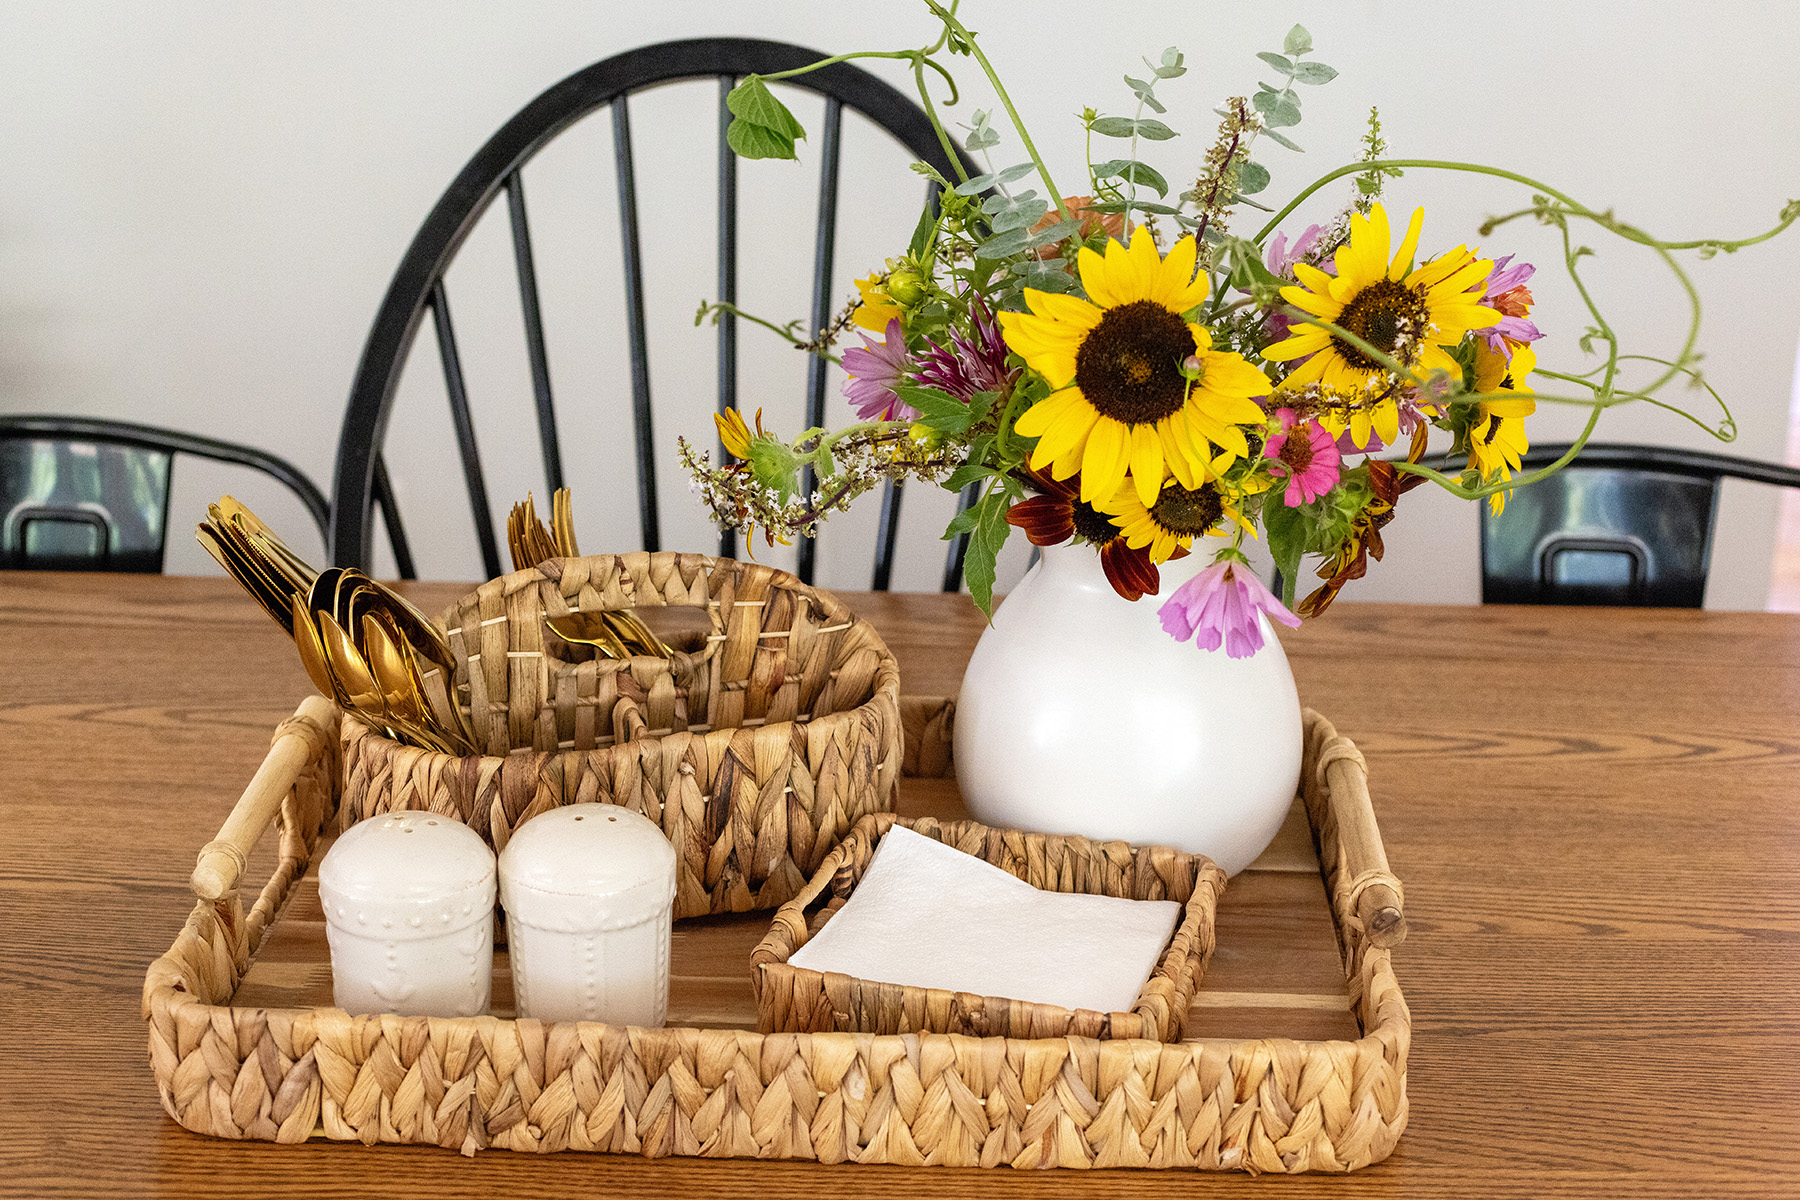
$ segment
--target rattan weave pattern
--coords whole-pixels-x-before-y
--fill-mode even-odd
[[[1068,1036],[1179,1041],[1192,994],[1198,987],[1215,944],[1215,911],[1227,878],[1210,859],[1164,847],[1133,847],[1127,843],[990,828],[972,821],[911,820],[884,813],[861,818],[846,839],[828,855],[806,888],[779,909],[769,932],[751,957],[751,977],[761,1031],[903,1033],[918,1031],[1023,1038]],[[1104,1012],[896,984],[795,967],[788,961],[847,901],[873,859],[883,834],[897,823],[996,866],[1042,890],[1147,900],[1173,900],[1183,905],[1182,918],[1130,1012]]]
[[[645,1029],[493,1018],[354,1017],[336,1009],[233,1008],[230,999],[263,933],[336,817],[335,729],[305,729],[311,755],[297,777],[278,778],[281,864],[246,917],[234,873],[220,899],[198,903],[175,943],[147,972],[143,997],[153,1071],[164,1107],[185,1128],[212,1136],[296,1142],[310,1137],[542,1152],[566,1149],[919,1165],[1199,1168],[1263,1172],[1346,1171],[1387,1157],[1405,1126],[1410,1016],[1385,951],[1372,945],[1355,915],[1340,828],[1373,828],[1338,816],[1368,802],[1363,777],[1328,722],[1308,712],[1304,794],[1340,935],[1351,996],[1363,1037],[1328,1041],[1203,1039],[1178,1043],[1069,1037],[1028,1039],[928,1034],[761,1034],[747,1029]],[[1329,783],[1317,767],[1326,749],[1337,752]]]
[[[677,917],[778,906],[801,887],[830,848],[865,814],[891,810],[903,752],[896,663],[870,624],[852,616],[837,599],[771,567],[689,554],[641,553],[556,560],[488,582],[449,610],[443,618],[458,665],[457,684],[485,756],[458,758],[399,744],[350,717],[342,725],[347,775],[342,824],[394,809],[427,809],[464,820],[501,850],[520,823],[555,806],[585,802],[618,803],[656,820],[678,851]],[[594,660],[551,633],[544,618],[578,611],[659,605],[708,605],[717,633],[703,651],[667,659]]]

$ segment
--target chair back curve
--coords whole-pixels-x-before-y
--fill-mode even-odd
[[[660,549],[643,276],[629,106],[630,95],[658,84],[709,78],[717,79],[718,300],[735,304],[737,293],[737,159],[725,143],[726,95],[744,75],[771,75],[828,57],[817,51],[769,40],[702,38],[641,47],[595,63],[550,87],[504,124],[463,168],[421,225],[387,289],[362,352],[341,429],[335,472],[330,551],[334,564],[370,568],[374,513],[380,510],[401,576],[414,577],[413,561],[381,450],[401,373],[424,318],[430,313],[476,538],[488,578],[501,574],[500,551],[444,281],[455,255],[482,216],[504,194],[507,206],[545,481],[552,491],[565,484],[521,169],[551,140],[586,116],[610,107],[619,213],[641,540],[646,551]],[[847,107],[887,131],[911,153],[949,178],[956,172],[925,111],[893,87],[849,63],[836,63],[782,82],[824,96],[824,118],[815,140],[821,162],[810,315],[814,336],[829,324],[838,298],[832,294],[842,111]],[[718,321],[718,411],[737,405],[737,322],[727,313]],[[884,590],[892,563],[901,489],[890,483],[883,496],[873,586]],[[823,424],[827,362],[816,355],[808,366],[805,424]],[[944,572],[947,591],[961,585],[964,536],[951,545]],[[814,564],[813,539],[802,539],[797,573],[810,583]],[[736,556],[735,532],[721,534],[719,554]],[[973,175],[973,163],[958,149],[962,168]]]
[[[1517,603],[1683,607],[1703,606],[1720,483],[1725,477],[1800,488],[1800,469],[1713,453],[1667,447],[1588,443],[1569,465],[1547,479],[1514,491],[1498,516],[1483,504],[1480,521],[1484,603]],[[1521,460],[1526,472],[1543,468],[1560,459],[1570,447],[1568,443],[1534,446]]]
[[[160,573],[164,567],[174,455],[186,454],[258,470],[282,483],[301,501],[323,537],[327,536],[328,505],[322,492],[300,469],[281,457],[237,443],[130,422],[88,417],[0,414],[0,569],[62,570]]]

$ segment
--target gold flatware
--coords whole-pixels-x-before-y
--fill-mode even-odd
[[[515,570],[525,570],[550,559],[576,557],[579,553],[574,534],[571,495],[568,488],[558,488],[552,498],[551,526],[547,529],[537,514],[534,499],[529,492],[526,500],[515,504],[509,513],[507,531],[509,549]]]
[[[403,741],[457,755],[474,753],[474,739],[465,715],[454,701],[455,659],[443,632],[396,591],[352,568],[313,569],[244,505],[227,496],[208,508],[208,518],[195,533],[204,548],[294,640],[309,678],[322,694]]]

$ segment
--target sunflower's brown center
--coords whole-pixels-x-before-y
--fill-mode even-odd
[[[1289,431],[1284,440],[1278,455],[1279,460],[1294,474],[1303,474],[1310,466],[1314,457],[1314,451],[1310,437],[1304,429],[1296,428]]]
[[[1181,361],[1195,352],[1194,336],[1178,315],[1154,301],[1140,300],[1106,310],[1098,324],[1085,336],[1077,354],[1076,383],[1089,403],[1102,415],[1129,425],[1153,424],[1183,408],[1188,384],[1180,370]]]
[[[1364,288],[1346,304],[1336,323],[1383,353],[1409,364],[1415,355],[1418,339],[1425,329],[1429,316],[1423,292],[1398,281],[1382,279]],[[1351,366],[1363,370],[1385,370],[1384,366],[1342,339],[1333,339],[1338,351]]]
[[[1072,519],[1075,533],[1087,542],[1097,545],[1105,545],[1121,532],[1107,516],[1085,502],[1077,500],[1072,503]]]
[[[1500,432],[1502,417],[1497,415],[1490,415],[1490,425],[1483,438],[1483,446],[1490,446],[1497,438]]]
[[[1216,487],[1208,482],[1197,489],[1188,489],[1176,484],[1164,488],[1151,510],[1152,518],[1164,529],[1177,535],[1194,536],[1202,535],[1217,525],[1224,514],[1223,499]]]

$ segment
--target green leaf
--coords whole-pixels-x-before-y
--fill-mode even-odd
[[[1143,201],[1112,201],[1089,206],[1083,211],[1102,214],[1121,213],[1127,211],[1147,212],[1162,215],[1177,215],[1179,210],[1169,205]]]
[[[1290,508],[1271,492],[1263,507],[1262,518],[1270,549],[1282,578],[1282,602],[1291,608],[1294,603],[1297,580],[1308,535],[1309,523],[1302,508]]]
[[[1285,75],[1295,75],[1295,63],[1287,57],[1270,52],[1260,52],[1256,56],[1266,63]]]
[[[1303,26],[1296,24],[1287,33],[1284,40],[1284,51],[1290,55],[1300,55],[1310,52],[1313,48],[1313,42],[1310,34]]]
[[[1166,108],[1154,97],[1154,84],[1139,80],[1127,75],[1123,77],[1125,82],[1138,100],[1157,113],[1166,113]]]
[[[794,140],[782,136],[774,130],[763,126],[750,124],[741,119],[734,119],[727,129],[727,144],[738,156],[748,159],[797,159]]]
[[[1252,161],[1239,163],[1234,181],[1237,191],[1242,194],[1253,194],[1264,190],[1270,181],[1270,174],[1266,168]]]
[[[1099,178],[1119,178],[1134,183],[1154,188],[1160,196],[1167,196],[1168,186],[1165,178],[1158,172],[1144,163],[1128,159],[1113,159],[1094,166],[1095,175]]]
[[[1258,92],[1253,98],[1253,104],[1262,115],[1265,126],[1273,128],[1297,125],[1301,119],[1300,111],[1298,105],[1284,95],[1271,90]]]
[[[983,611],[991,616],[993,604],[992,588],[996,578],[997,557],[1012,530],[1005,518],[1012,503],[1023,495],[1020,485],[1009,477],[997,477],[995,486],[963,514],[973,518],[968,527],[969,539],[965,559],[964,576],[974,600]]]
[[[1161,56],[1159,65],[1152,65],[1146,60],[1146,65],[1152,66],[1152,70],[1159,79],[1175,78],[1186,73],[1183,55],[1177,47],[1172,46],[1165,49]]]
[[[1329,82],[1337,77],[1338,73],[1334,68],[1318,62],[1301,62],[1296,64],[1292,74],[1293,80],[1298,83],[1312,85],[1321,85]]]
[[[1001,140],[998,132],[991,127],[989,111],[977,110],[971,114],[974,126],[964,143],[965,148],[973,152],[978,152],[998,144]]]
[[[1028,245],[1033,248],[1051,245],[1080,232],[1080,219],[1062,220],[1028,235]]]
[[[938,389],[902,383],[896,390],[900,400],[920,412],[919,421],[929,428],[958,437],[989,414],[993,400],[993,393],[979,393],[967,403]]]
[[[983,204],[983,211],[989,219],[990,229],[996,234],[1027,227],[1035,223],[1049,211],[1049,203],[1037,196],[1035,190],[1028,190],[1015,196],[994,195]]]
[[[1066,260],[1059,258],[1044,260],[1029,258],[1024,261],[1012,265],[1012,273],[1020,278],[1023,286],[1046,292],[1065,293],[1073,287],[1074,281],[1066,269]]]
[[[997,473],[995,469],[979,462],[969,462],[959,467],[939,485],[948,491],[959,492],[970,484],[992,477]]]
[[[933,205],[927,204],[922,207],[920,217],[908,245],[908,256],[916,262],[925,252],[931,241],[937,222]]]
[[[1272,128],[1265,127],[1260,135],[1268,138],[1287,149],[1297,152],[1304,152],[1302,148],[1292,141]]]
[[[1027,229],[1022,227],[1009,230],[991,237],[977,247],[978,258],[996,262],[1020,253],[1029,248],[1031,239]]]
[[[1091,131],[1102,136],[1121,138],[1137,136],[1154,141],[1167,140],[1177,136],[1176,132],[1161,122],[1149,119],[1135,119],[1119,117],[1103,117],[1092,122],[1089,127]]]
[[[805,131],[784,104],[774,96],[759,76],[751,75],[738,84],[727,96],[726,105],[735,118],[727,130],[727,144],[741,156],[749,158],[795,158],[794,141],[805,138]]]

